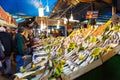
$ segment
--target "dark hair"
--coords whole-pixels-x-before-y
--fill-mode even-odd
[[[23,26],[19,26],[21,27],[18,27],[18,32],[21,33],[24,31],[24,27]]]

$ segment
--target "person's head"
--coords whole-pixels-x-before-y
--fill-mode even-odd
[[[10,29],[10,33],[15,34],[16,32],[16,28],[12,27]]]
[[[6,29],[2,26],[0,26],[0,32],[6,32]]]
[[[22,26],[18,27],[18,33],[22,33],[20,34],[24,33],[24,28],[25,27]]]
[[[31,28],[28,32],[29,34],[33,34],[33,30]]]

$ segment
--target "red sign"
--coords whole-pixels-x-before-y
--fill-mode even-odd
[[[4,19],[5,21],[6,16],[6,12],[0,7],[0,18]]]
[[[1,18],[7,22],[8,23],[12,23],[16,24],[16,22],[14,18],[5,12],[2,8],[1,6],[0,8],[0,18]]]
[[[96,11],[88,11],[86,15],[86,19],[92,19],[90,18],[94,19],[98,18],[98,13],[100,12]]]
[[[17,24],[14,18],[11,16],[11,23],[16,25]]]

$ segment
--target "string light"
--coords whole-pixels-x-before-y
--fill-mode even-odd
[[[64,24],[67,24],[67,18],[64,18]]]
[[[40,25],[41,28],[41,32],[44,28],[44,26],[43,21],[41,21],[41,27]]]
[[[71,11],[70,21],[71,20],[73,20],[73,15]]]
[[[61,28],[60,27],[60,20],[58,20],[57,23],[57,29]]]
[[[46,12],[49,12],[48,0],[47,1]]]
[[[40,4],[38,9],[39,15],[39,17],[43,17],[44,15],[44,11],[41,0],[40,0]]]
[[[44,22],[43,26],[44,28],[42,29],[46,29],[47,27],[46,23]]]

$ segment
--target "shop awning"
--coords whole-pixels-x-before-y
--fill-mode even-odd
[[[19,15],[30,16],[38,16],[38,9],[40,2],[41,1],[42,3],[43,9],[44,7],[44,12],[45,16],[48,16],[49,15],[56,4],[56,2],[59,0],[4,0],[0,0],[0,5],[5,11],[10,13],[11,14]],[[47,4],[48,4],[50,11],[48,12],[46,12],[46,8]]]

